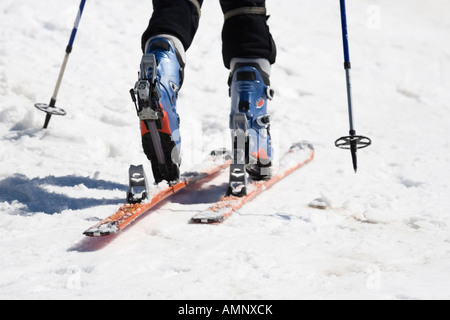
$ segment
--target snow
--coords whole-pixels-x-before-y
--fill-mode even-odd
[[[211,226],[188,224],[190,217],[218,200],[225,190],[226,172],[200,189],[194,186],[170,199],[119,235],[100,239],[85,238],[81,232],[115,211],[126,196],[128,165],[143,163],[149,177],[151,169],[141,149],[138,122],[128,91],[135,83],[140,60],[140,37],[151,15],[151,1],[88,1],[56,104],[67,111],[67,117],[53,117],[47,130],[41,130],[45,115],[32,105],[50,100],[78,6],[78,1],[46,1],[3,0],[0,5],[0,299],[450,299],[450,218],[449,213],[450,149],[450,41],[449,2],[445,0],[373,0],[347,1],[356,132],[372,138],[373,145],[358,152],[359,170],[354,174],[349,151],[335,149],[333,141],[349,132],[338,1],[268,1],[270,27],[278,46],[278,60],[271,77],[276,96],[269,106],[273,115],[273,133],[277,150],[284,150],[295,141],[308,140],[315,145],[315,160],[247,205],[222,224]],[[229,147],[227,70],[222,66],[220,33],[223,19],[218,0],[205,2],[199,31],[187,57],[186,77],[179,100],[183,142],[183,171],[192,171],[212,148]],[[316,199],[326,200],[329,207],[321,211],[307,205]]]

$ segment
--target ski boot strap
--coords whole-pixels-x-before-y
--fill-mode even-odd
[[[201,16],[201,7],[200,3],[196,0],[189,0],[194,6],[197,10],[197,13],[200,19]]]
[[[227,20],[235,16],[251,14],[262,15],[266,16],[267,15],[267,11],[265,7],[240,7],[242,8],[237,8],[229,11],[224,14],[224,19]]]

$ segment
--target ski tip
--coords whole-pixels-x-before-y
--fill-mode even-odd
[[[112,235],[118,233],[116,232],[105,232],[93,231],[87,230],[82,234],[88,237],[102,237]]]
[[[118,233],[119,232],[119,228],[118,228],[116,223],[104,223],[106,224],[101,224],[93,227],[83,232],[84,235],[90,237],[97,237],[106,236]]]

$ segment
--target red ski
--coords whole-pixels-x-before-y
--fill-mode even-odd
[[[281,158],[278,170],[269,180],[249,183],[247,193],[244,197],[229,196],[225,196],[215,204],[204,211],[199,213],[192,217],[191,221],[197,223],[220,223],[241,207],[255,198],[263,192],[298,169],[302,167],[313,159],[314,155],[314,149],[311,143],[305,142],[301,142],[292,146],[288,152]]]
[[[138,218],[151,211],[153,207],[157,204],[190,185],[203,182],[217,173],[226,168],[230,165],[232,159],[225,159],[225,157],[217,157],[213,155],[209,161],[210,165],[207,169],[192,173],[187,174],[182,177],[179,182],[173,185],[153,190],[148,197],[149,200],[144,200],[143,202],[134,204],[128,203],[123,205],[112,215],[106,218],[90,228],[83,232],[84,235],[91,237],[105,236],[118,233],[129,225]]]

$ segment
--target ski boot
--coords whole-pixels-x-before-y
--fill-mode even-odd
[[[231,113],[230,116],[230,129],[232,130],[233,150],[234,161],[231,166],[230,177],[229,195],[242,196],[246,194],[247,184],[245,172],[247,172],[249,176],[252,180],[266,180],[271,178],[271,170],[273,153],[270,132],[270,117],[267,113],[267,100],[272,100],[274,93],[269,84],[269,73],[264,71],[271,66],[266,60],[233,59],[232,64],[232,72],[230,78]]]
[[[176,104],[179,91],[182,85],[184,72],[184,49],[178,39],[170,36],[158,36],[150,39],[147,44],[145,52],[142,58],[140,69],[140,76],[134,88],[130,92],[140,119],[141,132],[143,149],[147,157],[151,162],[155,183],[165,180],[170,184],[179,180],[180,174],[179,168],[181,161],[180,153],[181,141],[179,129],[180,122]]]

